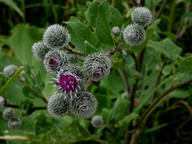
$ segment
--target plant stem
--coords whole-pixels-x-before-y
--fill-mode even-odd
[[[141,0],[140,2],[140,6],[144,6],[145,4],[145,0]]]
[[[123,47],[124,43],[123,42],[119,44],[115,47],[110,50],[106,53],[106,56],[110,57],[111,56],[117,51],[121,48],[122,45]]]
[[[67,47],[63,48],[67,50],[69,54],[75,54],[81,56],[87,56],[85,54],[77,51],[75,51],[72,49]]]
[[[164,0],[156,16],[156,19],[160,18],[161,15],[165,7],[168,2],[168,0]]]
[[[137,4],[136,0],[131,0],[132,4],[136,7],[138,6],[138,2]]]
[[[126,71],[123,67],[122,69],[118,69],[118,71],[120,74],[120,75],[125,87],[128,98],[129,96],[130,86],[126,72]]]
[[[19,105],[13,104],[11,104],[5,103],[4,107],[16,108],[20,108]],[[33,107],[35,111],[36,110],[44,110],[48,107],[44,106],[40,106],[38,107]]]
[[[37,95],[46,103],[48,103],[47,99],[44,97],[46,96],[44,96],[38,92],[27,83],[24,83],[26,87],[28,87],[33,93]]]
[[[168,94],[174,90],[178,88],[188,84],[192,82],[192,79],[190,79],[188,80],[183,82],[176,85],[170,86],[171,87],[166,90],[165,91],[160,97],[156,99],[152,105],[148,108],[141,118],[137,125],[137,128],[142,128],[143,126],[143,125],[149,116],[154,110],[157,106],[166,96]]]
[[[20,66],[13,76],[8,80],[4,86],[0,89],[0,93],[4,91],[8,86],[10,84],[15,80],[13,79],[16,79],[24,69],[24,67],[22,66]]]
[[[133,53],[133,55],[135,62],[136,66],[136,70],[139,72],[141,72],[144,59],[146,48],[143,48],[141,52],[137,55],[139,56],[137,58]],[[130,103],[130,107],[128,113],[129,114],[133,111],[134,107],[134,101],[135,97],[138,84],[139,80],[139,78],[137,78],[135,83],[132,88],[129,96]],[[132,124],[131,124],[128,129],[126,133],[125,141],[129,144],[132,140],[133,137],[134,139],[133,134],[134,133],[129,133],[129,131],[132,127]]]
[[[176,1],[174,0],[172,3],[171,10],[169,18],[168,26],[167,31],[170,32],[171,32],[173,23],[174,15],[175,8],[176,4],[175,5]]]

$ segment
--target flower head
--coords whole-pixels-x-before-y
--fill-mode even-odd
[[[33,44],[32,48],[33,56],[38,60],[41,62],[43,62],[46,52],[47,54],[50,49],[51,48],[49,48],[41,41],[39,42],[38,42],[34,44]]]
[[[106,56],[100,53],[94,53],[89,55],[88,55],[84,62],[84,63],[83,67],[85,72],[89,77],[92,81],[98,81],[105,77],[106,76],[110,73],[111,66],[111,62],[109,58]]]
[[[144,28],[136,24],[130,24],[130,26],[129,24],[123,32],[123,36],[125,43],[131,46],[137,46],[144,42],[144,41],[146,38],[146,33],[144,29],[142,29]]]
[[[4,99],[1,95],[0,97],[0,108],[3,108],[5,103]]]
[[[9,78],[14,75],[14,74],[17,70],[17,67],[14,65],[10,65],[6,66],[3,70],[3,72],[6,76],[7,77]]]
[[[152,15],[149,9],[144,7],[138,7],[136,8],[135,8],[131,14],[132,21],[137,24],[143,27],[146,27],[147,26],[151,23],[152,19]]]
[[[50,74],[57,75],[60,70],[63,66],[67,65],[68,61],[68,56],[65,52],[58,50],[51,50],[53,51],[49,51],[45,56],[44,63],[45,68]]]
[[[8,127],[11,129],[19,129],[21,127],[22,123],[22,121],[18,118],[13,118],[9,119],[8,123]]]
[[[14,117],[15,113],[13,110],[14,109],[8,108],[6,108],[3,112],[3,114],[2,115],[5,120],[8,120]]]
[[[59,118],[65,115],[66,113],[67,115],[67,113],[70,108],[70,101],[65,94],[57,92],[55,92],[50,98],[48,102],[48,104],[47,108],[48,112],[51,116],[55,118]]]
[[[78,93],[76,98],[72,99],[71,113],[75,116],[79,118],[88,118],[92,116],[95,112],[97,107],[97,102],[96,98],[92,95],[92,93],[84,91],[83,91],[79,93]]]
[[[53,49],[57,49],[62,48],[68,45],[68,44],[70,40],[70,36],[66,28],[58,24],[56,24],[49,26],[45,31],[43,37],[43,41],[49,48]]]
[[[99,115],[96,115],[92,117],[91,122],[92,126],[96,128],[101,127],[103,124],[103,117]]]
[[[60,90],[66,94],[68,94],[77,93],[77,89],[79,89],[80,85],[79,87],[79,83],[80,79],[75,75],[71,73],[66,73],[68,72],[60,74],[58,79],[55,83],[58,87],[59,85],[59,90]]]

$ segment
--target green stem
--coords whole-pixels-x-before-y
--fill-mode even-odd
[[[169,21],[167,31],[170,32],[171,32],[172,27],[174,18],[174,14],[176,3],[176,1],[174,0],[173,1],[170,14],[169,19]]]
[[[141,119],[138,123],[137,128],[142,128],[143,126],[143,125],[149,116],[155,109],[158,105],[158,104],[162,102],[167,95],[168,94],[174,90],[180,87],[188,84],[192,82],[192,79],[190,79],[188,80],[183,82],[176,85],[172,86],[165,91],[160,97],[156,99],[157,100],[153,102],[153,103],[147,110],[141,118]]]
[[[14,81],[15,77],[16,79],[24,69],[24,67],[22,66],[20,66],[13,76],[8,80],[4,86],[0,89],[0,93],[4,91],[8,86],[10,84]]]

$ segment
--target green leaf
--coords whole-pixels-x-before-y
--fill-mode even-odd
[[[92,51],[91,49],[93,48],[93,52],[95,48],[94,47],[96,45],[97,41],[96,37],[95,37],[90,28],[86,25],[80,22],[77,22],[69,21],[65,23],[67,24],[69,29],[69,33],[71,34],[71,43],[72,41],[73,45],[75,45],[78,50],[85,53],[88,52],[88,54],[91,50]],[[89,45],[90,43],[89,47],[87,46],[89,42]],[[92,46],[92,47],[90,46],[91,44]],[[86,42],[86,46],[85,44]],[[89,49],[86,49],[87,48]]]
[[[7,80],[7,78],[4,74],[0,72],[0,90],[1,88],[2,87],[6,84]]]
[[[173,61],[176,61],[176,59],[180,54],[182,50],[182,49],[172,42],[171,39],[167,38],[159,42],[154,41],[150,41],[149,44],[149,46],[153,48],[157,51],[160,52],[167,57]]]
[[[118,26],[120,29],[123,24],[123,19],[122,15],[119,11],[119,10],[113,7],[110,7],[111,12],[112,16],[112,18],[111,27]]]
[[[52,124],[50,120],[47,118],[49,117],[47,117],[43,114],[39,114],[35,119],[34,124],[35,122],[35,127],[36,135],[44,134],[48,132],[49,132],[49,131],[51,128]]]
[[[33,106],[34,106],[32,101],[28,99],[25,99],[25,100],[21,102],[20,107],[24,113],[24,114],[29,115],[27,114],[32,114],[34,111]]]
[[[98,49],[96,48],[91,44],[87,41],[84,42],[85,46],[85,52],[83,53],[89,54],[94,52],[98,52]]]
[[[1,2],[13,9],[22,17],[23,17],[23,13],[22,12],[15,2],[12,0],[0,0],[0,2]]]
[[[99,6],[99,11],[97,16],[96,25],[96,32],[98,37],[100,41],[106,44],[113,46],[114,44],[112,37],[110,32],[111,32],[110,24],[109,24],[111,21],[111,13],[110,8],[108,4],[105,0],[103,0],[101,4]]]
[[[120,127],[125,124],[129,124],[133,119],[138,117],[140,116],[136,113],[134,112],[126,116],[116,124],[118,125],[116,126]]]
[[[182,67],[186,68],[190,68],[191,70],[192,66],[192,56],[188,56],[190,57],[183,58],[179,58],[179,65]]]
[[[91,2],[86,12],[86,18],[90,25],[94,27],[95,27],[96,20],[98,12],[99,2],[97,0],[93,0],[95,1]]]
[[[113,108],[112,108],[108,118],[108,121],[112,121],[112,122],[114,121],[115,122],[123,118],[125,115],[127,111],[129,104],[130,104],[129,101],[121,97],[117,99],[114,104]]]
[[[176,98],[183,99],[188,97],[191,96],[191,92],[190,91],[180,90],[177,90],[173,91],[169,94],[166,96],[169,98]]]
[[[23,65],[28,64],[28,65],[37,64],[38,66],[39,62],[33,58],[32,51],[32,47],[33,43],[39,41],[42,37],[43,31],[44,30],[36,27],[23,24],[19,24],[11,30],[11,34],[12,34],[5,42],[6,44],[10,46],[13,50],[16,56],[20,61]]]

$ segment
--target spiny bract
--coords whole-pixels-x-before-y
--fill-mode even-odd
[[[89,55],[88,55],[85,60],[84,63],[83,67],[85,72],[89,77],[90,80],[94,81],[98,81],[102,79],[110,73],[111,66],[111,62],[109,58],[110,57],[105,56],[104,54],[98,53],[94,53]]]
[[[96,128],[101,127],[103,124],[103,117],[99,115],[96,115],[92,117],[91,122],[92,126]]]
[[[48,48],[41,40],[40,42],[34,43],[32,47],[33,56],[38,60],[41,62],[43,62],[46,52],[47,54],[50,49],[51,48]]]
[[[71,63],[72,64],[76,64],[77,63],[79,58],[78,57],[77,55],[73,54],[68,54],[70,64]]]
[[[50,98],[48,102],[47,108],[48,112],[52,117],[56,118],[60,118],[66,114],[67,114],[67,113],[70,108],[70,102],[71,102],[68,98],[64,93],[55,92]]]
[[[139,7],[135,8],[131,14],[132,21],[137,24],[143,27],[145,27],[149,25],[152,21],[152,15],[149,9],[144,7]]]
[[[11,129],[19,129],[22,125],[22,121],[18,118],[12,118],[10,119],[9,119],[8,123],[8,127]]]
[[[140,26],[136,24],[130,24],[130,26],[129,24],[123,32],[123,36],[125,43],[131,46],[137,46],[144,42],[144,41],[146,38],[146,33],[144,29]]]
[[[3,112],[3,114],[2,115],[5,120],[8,120],[14,117],[15,113],[13,110],[14,109],[8,108],[6,108]]]
[[[62,48],[68,45],[68,44],[70,40],[70,36],[66,28],[58,24],[54,24],[54,25],[49,26],[46,30],[43,35],[43,41],[49,48],[53,49],[57,49]]]
[[[4,99],[1,95],[0,97],[0,108],[3,108],[5,103]]]
[[[61,68],[68,63],[68,57],[67,53],[63,52],[65,51],[56,50],[52,50],[50,51],[45,55],[44,62],[43,61],[46,71],[53,75],[57,75]]]
[[[96,98],[92,95],[92,93],[84,91],[83,91],[78,94],[77,93],[77,98],[72,99],[71,113],[75,116],[79,118],[88,118],[92,116],[95,112],[97,107],[97,102]]]
[[[17,70],[17,67],[14,65],[10,65],[6,66],[3,70],[3,72],[6,76],[7,77],[9,78],[14,75],[14,74]]]
[[[62,68],[58,74],[57,77],[57,79],[53,78],[53,79],[57,81],[55,82],[54,82],[56,86],[59,86],[59,90],[66,94],[71,96],[71,98],[76,97],[76,93],[77,94],[79,90],[83,89],[84,84],[85,80],[84,75],[82,70],[79,66],[71,65],[67,65],[67,66]]]

